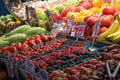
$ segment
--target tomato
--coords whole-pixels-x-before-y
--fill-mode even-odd
[[[10,55],[12,53],[9,51],[5,51],[4,54],[6,56]]]
[[[21,48],[21,43],[18,43],[15,45],[18,50]]]
[[[26,37],[27,38],[23,38],[23,42],[26,42],[30,39]]]
[[[34,37],[36,39],[40,39],[40,36],[37,34],[35,34]]]
[[[23,50],[27,49],[28,48],[28,44],[24,43],[23,43],[20,49]]]
[[[33,46],[37,44],[33,41],[29,41],[28,44],[29,46]]]
[[[6,51],[8,47],[9,46],[1,48],[2,52]]]
[[[103,33],[109,29],[106,27],[101,27],[99,31],[99,34]]]
[[[40,37],[43,42],[47,42],[48,41],[48,37],[44,34],[41,34]]]
[[[54,38],[54,36],[50,35],[49,37],[48,35],[48,40],[53,40]]]
[[[101,18],[101,26],[102,26],[105,27],[103,26],[109,27],[111,24],[113,20],[114,16],[112,15],[103,15]]]
[[[42,42],[42,40],[38,38],[39,39],[35,39],[35,43],[38,44]]]

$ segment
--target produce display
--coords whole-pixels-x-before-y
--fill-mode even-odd
[[[6,61],[8,70],[8,76],[16,80],[120,80],[120,23],[120,1],[116,1],[112,0],[111,1],[101,0],[56,0],[52,1],[29,1],[21,4],[16,7],[12,8],[13,13],[17,15],[16,17],[11,15],[1,16],[0,19],[0,59],[4,59]],[[33,22],[36,25],[32,25]],[[22,17],[23,21],[20,20]]]

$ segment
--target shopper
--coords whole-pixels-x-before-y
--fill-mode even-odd
[[[0,16],[4,15],[2,16],[9,14],[9,12],[5,4],[5,1],[4,0],[0,0]]]

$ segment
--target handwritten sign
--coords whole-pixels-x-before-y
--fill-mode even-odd
[[[76,23],[73,27],[71,32],[71,36],[74,37],[82,37],[84,34],[85,27],[85,23],[83,22],[81,23]]]
[[[98,36],[99,30],[101,24],[101,20],[99,18],[98,21],[95,23],[94,28],[92,34],[92,38],[94,38]]]

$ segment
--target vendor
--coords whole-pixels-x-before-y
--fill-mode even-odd
[[[3,16],[1,15],[5,16],[5,15],[9,14],[9,12],[5,4],[5,1],[4,0],[0,0],[0,16]]]

